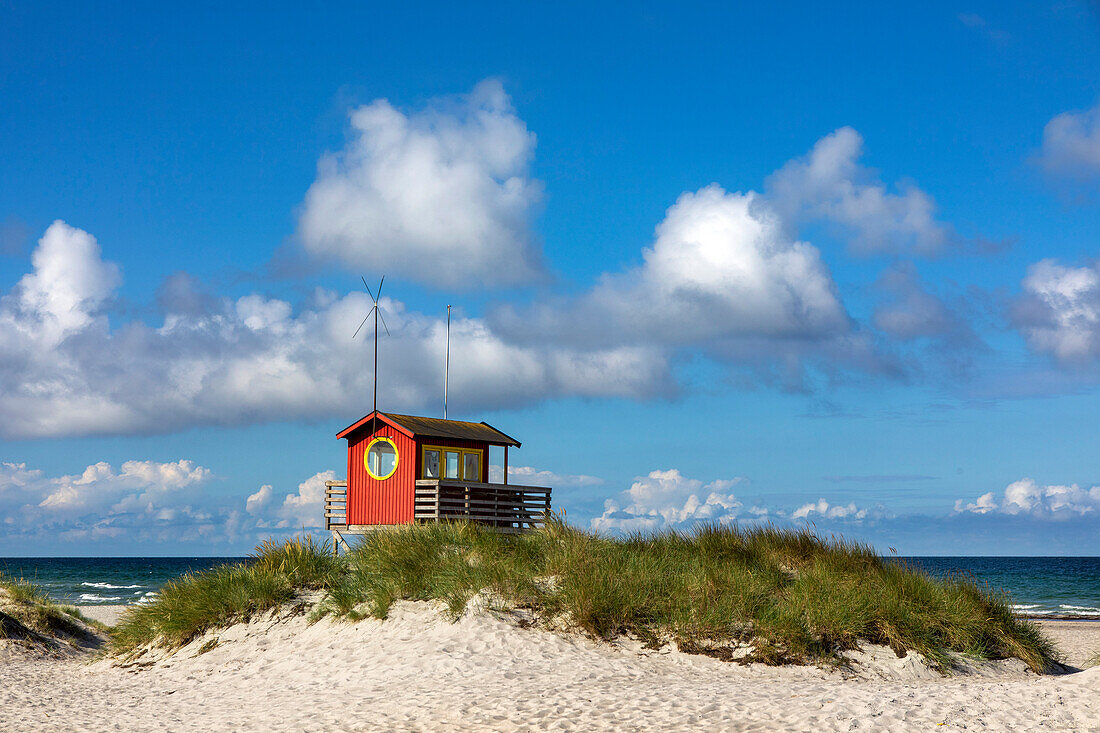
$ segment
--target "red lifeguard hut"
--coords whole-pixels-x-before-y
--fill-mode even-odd
[[[502,532],[523,532],[540,525],[551,508],[551,488],[509,484],[507,479],[508,449],[521,443],[486,423],[479,423],[387,413],[375,410],[338,433],[337,439],[347,439],[347,481],[327,481],[325,514],[327,529],[333,533],[334,547],[344,542],[342,534],[360,534],[396,525],[443,520],[466,520],[482,523]],[[489,447],[504,448],[503,475],[501,483],[489,482]]]

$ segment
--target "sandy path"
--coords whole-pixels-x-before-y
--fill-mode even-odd
[[[256,622],[221,632],[219,647],[195,657],[202,639],[154,668],[135,671],[66,661],[0,660],[0,730],[302,730],[307,731],[481,729],[510,730],[874,730],[878,731],[1006,729],[1100,730],[1100,668],[1062,677],[1036,677],[1012,663],[991,666],[1000,676],[937,677],[910,659],[868,659],[865,677],[880,675],[889,679],[848,679],[812,668],[748,668],[672,651],[643,653],[527,628],[481,614],[471,614],[451,625],[425,604],[399,604],[390,620],[347,624],[324,621],[309,627],[303,618]]]
[[[1063,655],[1065,662],[1074,667],[1084,667],[1091,660],[1100,655],[1100,621],[1086,620],[1037,620],[1036,622],[1047,636],[1055,643]]]
[[[124,605],[98,605],[94,606],[81,606],[77,607],[80,612],[87,617],[104,624],[111,626],[115,625],[128,606]]]

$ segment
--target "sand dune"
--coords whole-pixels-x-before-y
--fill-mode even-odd
[[[5,730],[454,730],[887,730],[1019,729],[1096,730],[1100,727],[1100,668],[1062,676],[1035,676],[1014,660],[971,665],[968,673],[945,678],[930,670],[916,654],[900,660],[886,648],[868,648],[849,672],[826,671],[811,667],[746,667],[670,649],[645,650],[635,643],[603,644],[579,637],[517,627],[511,620],[474,610],[453,624],[427,603],[399,603],[388,621],[367,620],[354,624],[326,620],[310,626],[303,616],[263,618],[198,639],[170,657],[142,656],[139,667],[119,668],[102,661],[93,663],[23,658],[0,664],[0,729]]]

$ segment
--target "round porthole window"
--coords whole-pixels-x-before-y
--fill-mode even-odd
[[[390,438],[378,437],[371,441],[365,453],[364,461],[365,467],[370,476],[379,480],[384,480],[393,475],[397,468],[399,457],[396,446]]]

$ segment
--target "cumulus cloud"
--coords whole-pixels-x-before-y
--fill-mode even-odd
[[[864,151],[861,134],[849,127],[844,127],[819,140],[805,157],[790,161],[768,179],[765,190],[779,213],[789,222],[822,220],[836,224],[849,239],[851,250],[859,254],[900,253],[925,256],[938,253],[951,244],[961,241],[950,225],[936,219],[936,204],[929,195],[914,185],[904,182],[896,186],[897,193],[890,192],[872,171],[858,163]]]
[[[1085,489],[1076,484],[1068,485],[1041,485],[1032,478],[1025,478],[1007,485],[1000,497],[993,491],[980,496],[973,502],[958,500],[955,504],[955,513],[1016,515],[1048,520],[1065,520],[1085,516],[1095,516],[1100,510],[1100,485]]]
[[[406,115],[382,99],[356,109],[350,115],[352,137],[341,152],[321,159],[316,180],[306,194],[299,221],[300,239],[309,254],[334,260],[358,270],[379,271],[432,286],[463,290],[481,286],[509,286],[530,282],[543,276],[541,256],[528,226],[541,196],[541,184],[529,177],[528,168],[536,138],[516,115],[500,82],[487,79],[466,96],[431,101],[424,110]]]
[[[791,514],[791,519],[812,519],[816,516],[827,519],[842,519],[861,520],[867,518],[869,514],[867,509],[859,508],[853,503],[842,505],[830,504],[826,499],[822,498],[815,503],[807,503],[797,508]]]
[[[715,184],[694,192],[683,193],[656,228],[654,244],[642,251],[644,265],[622,273],[608,275],[575,302],[541,308],[511,326],[535,334],[553,333],[557,337],[586,341],[632,343],[647,339],[676,346],[751,336],[798,339],[809,339],[846,333],[851,328],[832,279],[816,247],[786,237],[775,214],[755,193],[728,193]]]
[[[1100,265],[1080,267],[1066,267],[1049,258],[1031,266],[1023,283],[1023,294],[1013,305],[1011,318],[1033,349],[1050,355],[1065,365],[1084,365],[1095,361],[1100,354]]]
[[[318,528],[324,526],[324,514],[323,510],[326,486],[326,481],[336,480],[336,471],[330,470],[318,473],[298,485],[298,492],[286,495],[278,511],[279,520],[276,526],[282,528]]]
[[[792,390],[812,389],[814,380],[848,371],[894,375],[905,370],[880,337],[949,339],[968,334],[944,305],[901,275],[893,285],[896,300],[876,314],[877,333],[850,318],[818,248],[794,235],[799,220],[818,215],[844,224],[865,242],[929,251],[949,236],[919,190],[890,194],[859,165],[860,137],[846,127],[819,142],[809,156],[787,165],[770,180],[768,194],[727,192],[716,184],[682,194],[668,210],[636,267],[605,274],[591,288],[571,297],[539,300],[529,307],[495,307],[485,318],[456,315],[452,325],[452,392],[457,410],[501,409],[562,397],[645,399],[677,393],[672,364],[698,355]],[[173,431],[196,425],[232,425],[333,416],[353,418],[349,405],[368,404],[372,383],[366,340],[351,341],[349,335],[371,306],[366,294],[319,291],[299,305],[255,292],[235,299],[214,296],[187,273],[174,273],[157,291],[161,323],[113,322],[105,315],[121,279],[119,268],[102,258],[94,236],[57,221],[38,242],[31,271],[0,302],[0,436],[14,438]],[[413,238],[383,250],[427,268],[460,262],[462,284],[491,271],[497,282],[527,278],[501,262],[533,262],[514,253],[520,229],[494,205],[465,201],[451,208],[492,224],[485,230],[450,221],[409,236],[404,224],[379,224],[374,215],[398,215],[418,226],[434,220],[385,186],[401,184],[405,164],[438,172],[446,200],[456,191],[534,190],[522,171],[533,140],[513,113],[499,84],[491,81],[464,98],[434,102],[421,112],[406,116],[380,101],[361,109],[356,140],[323,171],[308,196],[301,224],[317,251],[347,252],[357,266],[388,236]],[[437,403],[445,340],[443,320],[409,311],[397,300],[382,298],[391,332],[380,355],[379,392],[387,409],[419,411]],[[358,240],[353,223],[361,210],[370,224]],[[449,208],[441,199],[421,204],[443,217]],[[456,234],[445,246],[428,234],[445,230]],[[458,284],[436,273],[439,285]],[[519,249],[533,253],[528,238]]]
[[[311,306],[297,310],[288,302],[253,293],[235,300],[197,295],[195,283],[176,275],[162,292],[163,322],[155,327],[137,321],[113,327],[103,310],[120,281],[118,267],[102,260],[94,237],[60,222],[52,224],[33,255],[34,270],[0,301],[0,431],[7,438],[170,431],[194,425],[237,424],[327,416],[355,417],[348,406],[369,404],[372,385],[366,342],[349,336],[371,305],[366,293],[317,293]],[[666,357],[659,349],[644,344],[579,347],[549,343],[515,344],[494,333],[482,319],[457,316],[452,323],[451,403],[459,408],[491,409],[529,403],[556,396],[649,397],[672,389]],[[442,368],[445,325],[441,319],[407,311],[400,301],[382,298],[391,334],[380,354],[379,381],[384,408],[415,410],[436,402]]]
[[[653,245],[642,251],[642,266],[603,276],[593,288],[574,297],[541,303],[524,311],[503,307],[490,315],[490,321],[499,331],[517,340],[550,338],[560,343],[581,345],[610,344],[635,347],[659,345],[670,350],[696,349],[722,362],[770,366],[778,365],[787,372],[784,380],[799,387],[804,361],[815,360],[860,368],[877,368],[877,356],[868,340],[847,315],[831,275],[818,250],[809,243],[790,238],[774,209],[756,193],[730,193],[715,185],[682,194],[656,229]]]
[[[126,535],[151,539],[199,539],[223,530],[226,517],[218,518],[208,508],[201,489],[211,479],[211,471],[188,460],[174,462],[126,461],[117,470],[106,461],[90,465],[78,474],[49,477],[41,470],[28,468],[25,463],[0,463],[0,511],[6,534],[13,536],[44,531],[66,540],[98,540]]]
[[[814,503],[807,503],[793,510],[756,505],[746,506],[731,490],[748,481],[743,477],[717,480],[708,483],[682,475],[678,469],[653,470],[647,475],[636,478],[629,489],[606,501],[601,515],[591,520],[592,530],[615,532],[650,531],[667,529],[684,530],[702,522],[725,524],[730,523],[775,522],[784,523],[799,520],[824,520],[848,523],[890,516],[882,506],[871,509],[857,507],[853,502],[846,505],[832,504],[823,498]]]
[[[1044,128],[1042,146],[1038,158],[1039,165],[1052,177],[1071,184],[1084,184],[1091,185],[1100,183],[1100,103],[1087,110],[1064,112],[1051,119]]]
[[[108,462],[97,462],[72,475],[51,476],[24,463],[0,462],[0,538],[14,544],[45,536],[65,543],[79,541],[84,547],[105,545],[137,549],[146,543],[171,544],[195,549],[237,546],[250,547],[259,539],[323,527],[324,481],[335,479],[335,470],[320,471],[299,484],[296,491],[280,492],[267,483],[242,501],[240,496],[209,491],[214,473],[188,459],[165,462],[130,460],[116,468]]]
[[[742,516],[756,519],[767,517],[767,511],[758,507],[746,508],[730,490],[745,480],[741,477],[705,482],[684,476],[676,469],[651,471],[648,475],[636,478],[629,489],[616,498],[606,500],[602,515],[591,520],[591,528],[598,531],[645,531],[670,528],[683,529],[700,522],[731,522]]]

